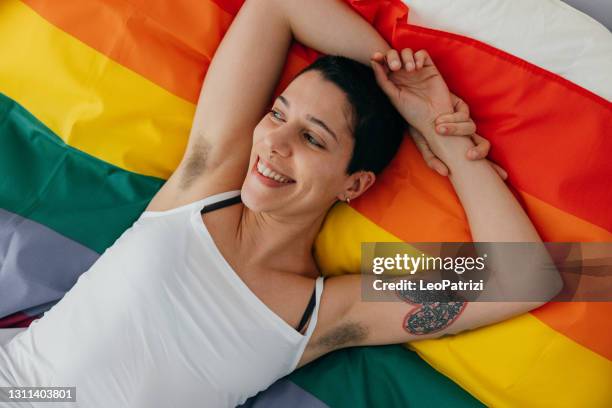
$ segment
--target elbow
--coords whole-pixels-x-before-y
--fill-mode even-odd
[[[564,286],[564,282],[559,273],[555,270],[546,280],[545,282],[538,282],[538,290],[533,293],[530,297],[535,300],[541,305],[545,304],[554,299],[562,292]]]
[[[562,292],[564,287],[564,283],[559,272],[555,269],[555,275],[551,281],[548,289],[549,289],[546,295],[544,300],[547,302],[553,299]]]
[[[528,270],[529,279],[525,281],[528,285],[524,287],[524,300],[535,301],[546,303],[552,300],[562,292],[564,286],[564,282],[558,269],[552,261],[547,260],[540,263],[535,262]]]

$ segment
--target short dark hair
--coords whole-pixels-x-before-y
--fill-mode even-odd
[[[361,170],[370,171],[378,175],[390,163],[400,146],[406,126],[404,118],[400,115],[376,81],[373,70],[369,67],[344,56],[321,56],[297,75],[311,71],[317,71],[327,80],[338,86],[345,94],[352,108],[352,129],[355,142],[351,158],[346,170],[348,175]]]

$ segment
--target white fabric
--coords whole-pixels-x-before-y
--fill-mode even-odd
[[[2,328],[4,329],[0,329],[0,346],[1,346],[7,343],[17,334],[26,329],[24,328]]]
[[[404,0],[410,9],[409,20],[411,24],[440,30],[462,35],[481,41],[556,74],[608,100],[612,99],[612,33],[599,23],[585,14],[558,0]]]
[[[201,219],[200,210],[206,204],[238,195],[239,189],[215,195],[191,204],[163,212],[145,212],[98,260],[77,282],[61,301],[0,349],[0,383],[13,383],[23,386],[76,386],[77,403],[65,403],[66,407],[106,408],[201,407],[234,407],[294,370],[315,327],[323,284],[322,276],[316,283],[316,304],[306,334],[302,335],[275,314],[248,288],[222,256]]]

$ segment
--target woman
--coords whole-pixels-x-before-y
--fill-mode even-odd
[[[449,176],[467,214],[474,241],[540,241],[534,227],[494,169],[483,157],[488,147],[480,138],[476,148],[468,138],[440,137],[443,126],[449,134],[471,135],[475,131],[464,106],[455,113],[453,98],[426,51],[394,50],[364,21],[339,0],[248,0],[240,10],[211,63],[200,97],[189,142],[182,162],[136,223],[120,237],[78,281],[59,303],[0,350],[0,382],[16,385],[75,386],[78,407],[110,407],[236,406],[302,364],[341,347],[394,343],[437,337],[496,322],[535,308],[544,302],[454,304],[460,313],[432,322],[435,330],[414,329],[409,320],[418,308],[414,303],[362,303],[359,276],[333,277],[324,282],[312,256],[313,242],[330,207],[339,200],[351,201],[365,192],[396,152],[406,120],[414,130],[417,144],[433,169]],[[270,112],[264,113],[278,79],[292,38],[326,53],[345,56],[322,58],[295,79],[274,102]],[[550,298],[559,290],[556,280],[545,295]]]

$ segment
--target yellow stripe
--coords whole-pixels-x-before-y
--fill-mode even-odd
[[[612,377],[612,362],[558,333],[530,314],[526,314],[513,319],[453,337],[412,343],[409,347],[415,350],[431,365],[491,407],[593,407],[608,407],[612,397],[612,389],[610,381]]]
[[[362,253],[361,248],[361,242],[403,242],[402,240],[377,225],[345,203],[337,203],[330,211],[315,242],[315,257],[320,268],[325,276],[332,276],[350,273],[359,273]],[[419,256],[422,251],[410,245],[406,245],[404,249],[405,253],[412,256]]]
[[[180,162],[196,107],[115,62],[50,24],[23,3],[12,0],[0,2],[0,71],[0,91],[21,104],[69,144],[98,158],[128,170],[166,179]]]
[[[326,276],[340,275],[347,273],[356,273],[360,272],[361,250],[361,242],[402,242],[401,240],[378,226],[347,205],[339,202],[329,213],[315,242],[315,257],[319,266]]]
[[[431,365],[490,406],[501,407],[575,407],[579,406],[604,407],[606,401],[612,401],[612,390],[609,386],[612,375],[612,362],[584,347],[552,329],[529,313],[507,321],[452,337],[412,343],[409,347],[415,350]],[[347,205],[340,203],[333,208],[316,243],[317,258],[326,274],[356,273],[360,270],[360,242],[401,242],[398,238],[381,228]]]

